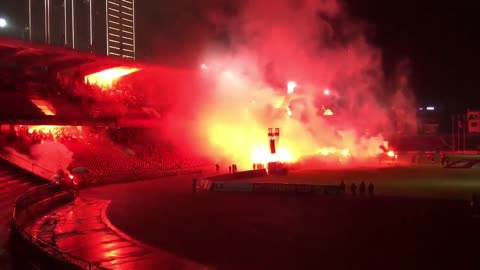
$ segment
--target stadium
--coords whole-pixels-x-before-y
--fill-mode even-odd
[[[469,144],[452,148],[450,135],[421,136],[403,135],[413,128],[408,105],[402,104],[393,110],[381,109],[376,102],[349,99],[340,86],[318,85],[298,75],[296,80],[276,75],[261,84],[248,62],[217,58],[191,69],[167,67],[42,45],[1,37],[0,120],[1,161],[0,165],[1,225],[7,233],[0,238],[2,262],[14,269],[381,269],[475,269],[479,266],[477,257],[478,219],[470,206],[471,195],[480,191],[476,137],[469,138]]]

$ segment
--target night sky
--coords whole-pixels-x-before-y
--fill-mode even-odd
[[[405,0],[400,1],[370,0],[357,1],[347,0],[349,13],[370,25],[368,35],[370,42],[383,50],[384,68],[387,75],[393,72],[398,63],[406,59],[410,61],[412,87],[420,103],[444,104],[448,103],[450,107],[480,107],[480,100],[475,93],[479,91],[477,80],[479,57],[479,39],[475,21],[477,14],[474,1],[461,1],[444,3],[430,0],[423,1]],[[137,13],[137,54],[141,61],[178,65],[197,65],[196,53],[198,44],[213,41],[225,41],[228,34],[221,32],[213,25],[207,23],[206,15],[210,9],[220,10],[227,16],[234,16],[238,8],[233,2],[225,0],[180,0],[172,1],[143,0],[136,1]],[[25,1],[13,0],[1,0],[0,5],[0,16],[8,19],[10,24],[19,29],[27,22]]]

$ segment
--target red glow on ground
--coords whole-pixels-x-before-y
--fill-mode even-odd
[[[105,70],[85,76],[85,83],[88,83],[92,85],[96,85],[103,88],[107,88],[112,86],[115,81],[122,77],[141,70],[139,68],[121,67],[115,67],[110,69]]]

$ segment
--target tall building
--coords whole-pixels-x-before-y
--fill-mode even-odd
[[[79,50],[125,58],[135,59],[135,5],[134,0],[42,0],[29,0],[29,37],[32,41],[59,46],[63,46]]]
[[[107,54],[134,59],[135,57],[135,32],[134,9],[134,0],[107,0],[106,4],[107,40]]]

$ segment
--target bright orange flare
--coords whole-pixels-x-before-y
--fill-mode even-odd
[[[324,112],[324,116],[333,116],[334,114],[332,110],[330,109],[325,109]]]
[[[28,133],[33,133],[34,131],[41,132],[49,134],[52,134],[55,139],[62,135],[64,133],[68,133],[74,137],[82,137],[79,134],[83,127],[79,126],[70,126],[48,125],[38,125],[36,126],[28,126]]]
[[[104,89],[112,86],[115,81],[122,77],[141,70],[139,68],[121,67],[115,67],[110,69],[105,70],[85,76],[85,83],[88,83],[92,85],[96,85]]]
[[[345,149],[342,151],[342,155],[346,157],[349,156],[350,156],[350,150],[349,149]]]
[[[49,102],[44,100],[38,99],[32,99],[31,101],[38,107],[45,115],[52,116],[56,115],[56,111],[53,105]]]
[[[270,162],[291,162],[293,159],[291,154],[287,149],[283,148],[278,149],[278,151],[274,154],[270,153],[270,152],[267,147],[263,147],[255,149],[252,155],[252,159],[253,163],[258,164],[262,164],[266,165]]]
[[[289,94],[293,94],[297,85],[294,81],[289,81],[287,84],[287,93]]]

